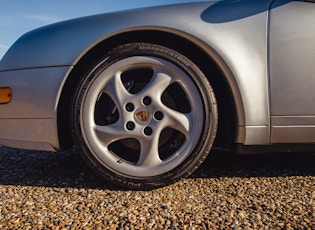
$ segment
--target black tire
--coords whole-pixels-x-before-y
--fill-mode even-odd
[[[73,99],[72,112],[72,127],[73,137],[84,158],[91,167],[106,180],[121,187],[130,189],[143,190],[151,189],[167,185],[187,176],[194,172],[207,156],[213,144],[217,129],[218,120],[216,99],[213,91],[207,79],[199,68],[189,59],[175,51],[159,45],[144,43],[131,43],[118,46],[110,51],[85,74],[78,86]]]

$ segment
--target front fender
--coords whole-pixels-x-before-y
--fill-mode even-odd
[[[198,24],[200,20],[200,13],[208,7],[215,3],[210,3],[188,4],[157,7],[97,15],[70,20],[50,25],[28,32],[15,42],[15,43],[4,56],[0,64],[0,71],[3,70],[40,67],[55,66],[74,65],[90,48],[112,36],[123,32],[137,30],[140,28],[151,28],[162,27],[185,31],[186,24]],[[194,28],[187,28],[187,32],[193,32]]]
[[[210,2],[185,4],[151,8],[92,16],[67,21],[40,28],[24,35],[11,47],[0,63],[0,71],[4,70],[58,66],[74,66],[91,48],[113,36],[130,31],[147,30],[162,30],[176,34],[195,43],[206,51],[213,50],[218,54],[227,67],[226,72],[231,72],[232,79],[228,79],[231,88],[235,88],[233,98],[240,98],[239,104],[245,107],[236,109],[245,113],[238,115],[246,121],[239,123],[240,128],[246,129],[246,137],[239,141],[248,144],[261,144],[269,142],[269,116],[267,58],[267,22],[268,8],[270,0],[253,1],[247,0],[240,1]],[[230,16],[220,17],[225,11]],[[208,53],[211,57],[212,53]]]

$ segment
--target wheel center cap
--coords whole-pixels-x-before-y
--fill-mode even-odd
[[[135,114],[137,115],[135,115],[138,120],[142,122],[148,122],[149,120],[149,115],[150,115],[148,111],[140,111]]]

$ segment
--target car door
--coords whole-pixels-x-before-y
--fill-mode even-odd
[[[270,140],[271,143],[292,143],[303,142],[301,143],[315,142],[315,0],[303,1],[290,1],[276,0],[271,4],[269,19],[269,54],[270,96],[271,133]]]

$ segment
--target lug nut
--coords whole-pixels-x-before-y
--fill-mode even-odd
[[[162,112],[158,111],[154,113],[154,118],[157,120],[162,120],[163,118],[164,117]]]
[[[134,109],[134,105],[131,103],[127,103],[125,107],[128,112],[132,112]]]
[[[131,131],[132,130],[135,128],[135,124],[134,123],[130,121],[131,122],[127,122],[126,127],[127,129]]]
[[[147,96],[143,98],[143,104],[147,106],[150,105],[152,101],[150,97]]]
[[[151,127],[146,127],[144,130],[144,134],[148,136],[152,135],[153,131]]]

